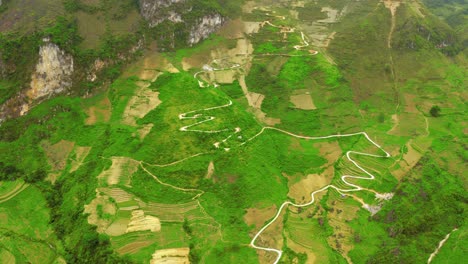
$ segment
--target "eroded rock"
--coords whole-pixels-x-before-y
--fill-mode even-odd
[[[45,44],[40,47],[39,56],[39,60],[36,66],[36,69],[32,76],[30,87],[27,93],[28,98],[35,100],[44,97],[49,97],[52,95],[60,93],[64,91],[72,86],[73,62],[73,57],[62,50],[55,44],[45,40]]]

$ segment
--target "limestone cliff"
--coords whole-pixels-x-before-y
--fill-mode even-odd
[[[174,22],[182,22],[182,20],[180,12],[183,12],[185,0],[140,0],[140,10],[141,14],[148,22],[150,27],[154,27],[166,20]]]
[[[72,86],[72,77],[74,69],[73,61],[73,57],[62,50],[55,44],[50,42],[49,39],[44,39],[44,43],[39,50],[39,58],[34,71],[31,77],[31,81],[29,87],[20,92],[15,96],[6,101],[0,108],[0,121],[6,118],[20,116],[26,114],[34,103],[38,101],[66,91]]]
[[[204,8],[202,2],[198,0],[140,0],[140,13],[148,23],[150,27],[155,27],[165,22],[170,22],[179,25],[176,29],[172,27],[172,32],[164,32],[163,40],[172,43],[169,48],[174,48],[175,37],[184,39],[186,44],[193,45],[208,37],[210,34],[214,32],[224,23],[225,19],[219,12],[212,8]],[[171,31],[170,27],[166,27],[163,31]],[[169,37],[171,40],[167,41]]]
[[[218,29],[223,24],[224,20],[222,16],[218,14],[213,14],[215,15],[207,15],[198,20],[196,24],[191,28],[188,41],[189,45],[193,45],[206,38],[212,33]]]
[[[49,97],[55,94],[60,93],[71,87],[72,83],[73,65],[73,57],[67,54],[56,45],[46,40],[44,45],[40,47],[39,56],[39,60],[36,66],[36,69],[32,76],[30,87],[26,95],[32,100],[34,100],[45,97]]]

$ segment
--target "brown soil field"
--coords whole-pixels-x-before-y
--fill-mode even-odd
[[[131,179],[132,174],[137,171],[139,163],[132,159],[124,157],[112,157],[112,163],[111,167],[107,170],[103,171],[97,178],[101,181],[105,181],[109,185],[114,185],[120,183],[122,183],[126,185],[130,185]]]
[[[294,104],[295,108],[296,108],[304,110],[312,110],[317,109],[316,106],[315,106],[311,96],[309,93],[306,93],[302,94],[294,95],[290,96],[290,101]]]
[[[98,226],[96,231],[100,233],[104,233],[109,225],[111,224],[111,220],[102,218],[100,216],[97,208],[100,207],[103,214],[115,215],[117,210],[116,206],[109,200],[109,196],[103,195],[102,197],[99,193],[96,189],[96,198],[92,200],[90,204],[84,206],[84,212],[89,214],[88,219],[88,224]]]
[[[152,258],[150,262],[150,264],[188,264],[190,263],[189,259],[189,255],[190,249],[188,248],[172,248],[170,249],[156,250],[154,254],[152,254]]]
[[[143,231],[148,230],[152,232],[156,232],[161,230],[161,225],[160,220],[156,217],[148,215],[145,215],[144,211],[142,210],[135,210],[132,212],[132,216],[129,224],[126,230],[126,233],[132,232]]]
[[[130,254],[138,252],[140,249],[150,245],[154,243],[153,241],[138,241],[130,243],[122,247],[117,249],[116,251],[121,255]]]
[[[266,221],[274,217],[274,216],[277,212],[277,208],[274,204],[270,207],[260,209],[256,208],[251,208],[247,209],[247,213],[244,216],[244,220],[247,224],[248,226],[255,225],[255,228],[259,229],[260,228],[264,225]]]
[[[122,123],[133,126],[136,126],[136,120],[142,118],[152,110],[156,108],[161,102],[159,98],[159,92],[154,91],[148,88],[151,84],[147,82],[138,82],[137,84],[139,87],[135,94],[130,100],[124,112],[123,117]]]

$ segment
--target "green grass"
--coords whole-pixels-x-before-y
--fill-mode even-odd
[[[0,241],[0,247],[8,251],[15,257],[17,262],[25,261],[29,261],[33,263],[44,263],[52,261],[64,254],[61,244],[49,224],[50,217],[48,208],[45,200],[41,192],[35,187],[30,186],[7,201],[1,202],[0,213],[0,222],[2,238]],[[12,184],[2,183],[2,188]]]

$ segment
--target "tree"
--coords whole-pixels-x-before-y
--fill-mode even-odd
[[[439,117],[440,115],[441,110],[439,106],[436,105],[434,106],[430,109],[430,112],[431,116],[435,117]]]

